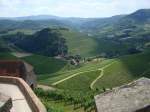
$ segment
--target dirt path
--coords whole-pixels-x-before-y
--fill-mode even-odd
[[[95,89],[93,87],[94,85],[97,81],[98,80],[102,77],[103,77],[104,73],[103,74],[103,70],[104,69],[100,70],[100,75],[90,84],[90,88],[93,89]]]
[[[54,86],[65,81],[83,73],[88,73],[88,72],[97,71],[97,70],[89,70],[89,71],[79,72],[72,75],[68,77],[63,79],[52,84],[52,85],[54,85]],[[114,62],[111,63],[101,68],[98,69],[99,71],[103,71],[103,69],[104,69],[109,66]],[[101,72],[100,72],[100,75],[97,80],[95,79],[96,81],[103,76],[103,73],[101,77]],[[93,83],[93,82],[92,82]],[[94,85],[94,84],[93,84]]]
[[[23,52],[25,53],[21,52],[12,52],[12,56],[13,55],[19,58],[30,56],[33,55],[31,53],[27,53]]]
[[[100,72],[100,75],[90,84],[90,88],[93,89],[95,88],[93,87],[96,82],[101,78],[103,77],[104,73],[104,69],[110,66],[115,62],[113,60],[113,62],[97,70],[101,71]]]
[[[36,87],[43,89],[45,91],[50,91],[48,90],[53,91],[57,89],[49,86],[43,85],[39,85]]]
[[[52,84],[53,85],[55,86],[56,85],[67,80],[72,78],[83,73],[89,73],[87,72],[98,71],[96,70],[91,70],[89,71],[79,72],[67,77],[68,78],[65,78]]]

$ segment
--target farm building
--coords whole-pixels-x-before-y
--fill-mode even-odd
[[[126,85],[119,87],[113,89],[113,90],[105,92],[105,93],[95,96],[95,100],[97,109],[97,112],[150,112],[150,79],[146,78],[142,78]]]
[[[32,88],[36,87],[36,76],[33,70],[33,67],[29,64],[23,61],[17,61],[11,60],[7,61],[3,60],[1,61],[0,62],[0,76],[8,76],[19,77],[25,80],[30,87]]]

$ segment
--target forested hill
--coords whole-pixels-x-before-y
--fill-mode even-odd
[[[14,44],[15,45],[23,50],[27,52],[29,52],[45,55],[49,56],[66,55],[68,51],[68,48],[66,44],[66,40],[63,38],[62,38],[61,34],[57,31],[55,31],[49,28],[46,28],[42,30],[35,33],[31,35],[26,35],[22,33],[17,33],[13,35],[9,35],[3,36],[4,40]]]
[[[41,15],[37,16],[22,17],[16,18],[0,18],[0,37],[1,35],[10,34],[12,38],[12,32],[15,36],[17,32],[21,32],[26,33],[27,31],[30,35],[30,36],[22,34],[16,35],[23,35],[20,37],[24,39],[15,40],[15,45],[22,49],[26,51],[31,52],[41,53],[45,55],[47,48],[44,47],[40,45],[42,43],[38,42],[34,43],[33,41],[37,41],[39,37],[35,38],[39,33],[34,33],[48,27],[52,29],[60,29],[55,32],[60,32],[59,36],[58,37],[62,38],[61,34],[62,34],[66,41],[63,48],[65,53],[67,50],[66,44],[68,47],[68,51],[70,55],[80,55],[83,57],[97,56],[112,57],[129,54],[133,52],[140,52],[144,50],[149,44],[150,40],[150,9],[141,9],[131,14],[125,15],[120,15],[107,18],[68,18],[52,16]],[[60,54],[59,50],[58,53],[55,52],[51,53],[48,49],[49,54],[47,55],[52,56]],[[28,44],[28,43],[32,43],[36,47],[32,48],[27,48]],[[40,34],[40,39],[42,39],[46,41],[48,38],[43,38]],[[24,37],[33,37],[31,38],[26,38]],[[44,50],[40,49],[44,48]],[[63,38],[62,41],[64,41]]]
[[[5,28],[8,29],[15,29],[19,28],[24,29],[41,29],[47,27],[54,26],[52,27],[60,26],[67,27],[71,28],[85,31],[95,29],[101,28],[113,25],[124,23],[128,24],[132,22],[137,24],[144,23],[149,23],[150,21],[150,9],[141,9],[131,14],[125,15],[119,15],[111,17],[105,18],[69,18],[53,16],[46,15],[30,16],[25,17],[7,18],[0,18],[0,30]]]

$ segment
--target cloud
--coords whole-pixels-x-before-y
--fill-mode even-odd
[[[68,16],[77,17],[106,17],[121,14],[125,14],[133,12],[136,10],[146,8],[150,8],[150,5],[149,0],[0,0],[0,12],[1,10],[0,16],[22,16],[35,15],[44,14],[61,16],[68,17]]]

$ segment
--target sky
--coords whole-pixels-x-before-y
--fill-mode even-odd
[[[133,12],[139,9],[146,9],[150,8],[150,0],[0,0],[0,17],[18,17],[22,16],[39,15],[52,15],[64,17],[82,17],[86,18],[91,17],[108,17],[121,14],[128,14]]]

